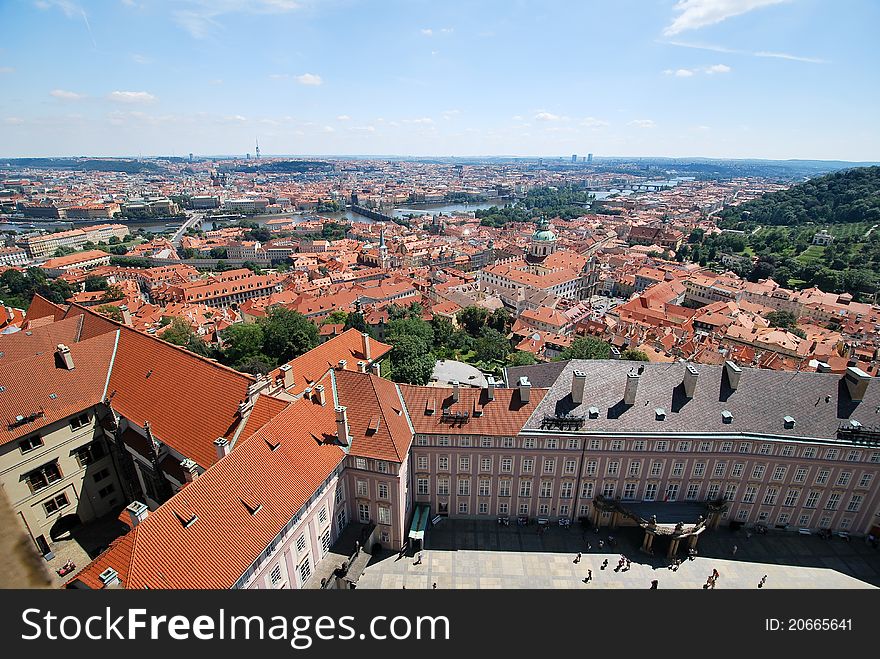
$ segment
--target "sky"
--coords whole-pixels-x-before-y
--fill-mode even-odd
[[[566,156],[572,155],[796,159],[880,160],[880,79],[879,1],[867,0],[0,0],[0,156],[118,156],[252,154],[258,140],[263,155]]]

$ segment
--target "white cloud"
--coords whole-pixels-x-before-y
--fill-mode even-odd
[[[688,78],[700,73],[708,75],[728,73],[732,70],[729,66],[722,64],[717,64],[710,66],[692,69],[682,68],[674,70],[672,69],[667,69],[662,72],[666,75],[682,78]]]
[[[335,132],[335,129],[333,127],[325,125],[322,130],[326,133],[331,133]]]
[[[758,51],[749,51],[739,50],[711,44],[695,43],[676,41],[662,41],[659,43],[680,47],[717,52],[766,58],[776,58],[809,63],[825,64],[829,61],[821,58],[801,56],[782,52]]]
[[[9,74],[14,73],[15,69],[11,67],[3,66],[4,67],[0,67],[0,74]]]
[[[756,57],[774,58],[811,63],[827,63],[827,60],[819,58],[799,56],[781,52],[758,51],[750,54]]]
[[[136,63],[141,64],[148,64],[152,62],[152,59],[141,54],[135,53],[131,55],[131,59]]]
[[[650,119],[637,119],[629,122],[628,125],[635,126],[635,127],[647,129],[656,127],[656,123]]]
[[[562,117],[558,115],[546,111],[543,111],[536,113],[534,119],[538,121],[558,121],[562,119]]]
[[[691,77],[694,75],[694,71],[689,69],[678,69],[673,72],[675,77]]]
[[[346,115],[340,115],[335,118],[339,121],[348,121],[351,119],[350,116]]]
[[[182,28],[195,38],[202,39],[209,37],[216,30],[224,28],[219,19],[225,15],[238,13],[257,14],[278,14],[291,12],[302,8],[303,3],[292,0],[179,0],[177,4],[185,7],[172,12],[173,20]]]
[[[156,97],[154,95],[144,91],[113,91],[108,95],[108,99],[115,102],[126,103],[149,103],[155,101]]]
[[[772,5],[779,4],[789,0],[679,0],[674,9],[678,14],[671,24],[664,29],[665,36],[671,36],[687,30],[692,30],[719,23],[729,18],[747,13],[757,9]]]
[[[375,127],[371,125],[366,125],[368,126],[363,126],[353,127],[351,130],[366,132],[371,132],[369,133],[375,132]]]
[[[322,84],[323,80],[319,75],[309,73],[305,73],[296,77],[296,79],[299,84],[310,86],[318,86]]]
[[[70,91],[58,89],[56,89],[52,91],[51,90],[50,95],[60,100],[69,101],[76,101],[84,99],[86,95]]]
[[[433,30],[429,28],[425,28],[427,29],[421,29],[420,32],[423,35],[428,36],[432,36],[433,34]]]
[[[442,113],[443,119],[448,120],[452,119],[456,115],[460,114],[460,110],[456,109],[450,109],[452,110],[447,110]]]
[[[582,120],[580,125],[586,127],[596,128],[608,126],[610,122],[592,117],[587,117]]]
[[[705,73],[710,75],[717,74],[729,73],[732,69],[728,66],[723,64],[717,64],[709,66],[705,69]]]
[[[422,118],[406,119],[401,120],[402,123],[409,124],[426,125],[430,125],[434,123],[434,120],[428,117],[420,117]]]

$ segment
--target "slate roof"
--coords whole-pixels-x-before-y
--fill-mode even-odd
[[[863,401],[852,401],[842,377],[833,373],[787,372],[743,368],[737,389],[730,390],[724,366],[692,365],[699,372],[693,398],[686,398],[682,383],[686,365],[682,363],[660,364],[611,360],[572,360],[564,363],[561,373],[525,425],[526,430],[540,430],[545,416],[566,413],[586,416],[582,433],[677,433],[746,435],[751,434],[798,438],[835,439],[840,426],[853,418],[866,427],[880,424],[880,385],[873,381],[869,383]],[[639,380],[634,406],[624,406],[623,397],[627,372],[640,367],[645,368]],[[571,400],[572,372],[577,369],[587,374],[583,402],[576,407]],[[527,375],[533,383],[546,377],[546,364],[509,369],[509,374]],[[795,427],[785,429],[783,419],[786,415],[795,418]],[[723,423],[722,413],[725,409],[734,415],[730,423]],[[599,409],[598,417],[590,420],[588,410],[592,405]],[[659,407],[666,411],[665,420],[658,420],[655,411]]]

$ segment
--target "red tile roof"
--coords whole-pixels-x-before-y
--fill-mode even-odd
[[[314,437],[335,435],[335,418],[332,405],[321,406],[306,399],[300,399],[288,407],[250,438],[237,444],[234,450],[153,512],[132,531],[96,559],[76,578],[95,589],[103,587],[97,576],[108,567],[116,568],[125,588],[230,588],[339,465],[346,455],[338,445],[319,443]],[[180,517],[188,519],[195,515],[195,522],[185,527]],[[246,504],[262,506],[253,515]]]
[[[0,444],[4,444],[99,403],[102,399],[116,339],[116,333],[109,333],[90,340],[68,346],[75,366],[72,370],[57,367],[54,351],[45,353],[0,366],[0,386],[4,387],[0,394]],[[16,418],[33,419],[27,423]]]
[[[416,433],[455,434],[507,436],[517,435],[532,413],[547,393],[546,389],[531,387],[529,403],[522,402],[517,388],[495,388],[494,400],[489,401],[486,389],[460,387],[458,403],[452,403],[453,389],[449,388],[399,385]],[[448,407],[451,412],[468,412],[468,421],[444,419],[442,413],[443,407]],[[483,411],[480,416],[474,416],[474,409]]]
[[[29,320],[51,316],[56,320],[60,320],[64,315],[65,311],[62,307],[51,302],[38,294],[35,294],[31,301],[27,311],[26,318]]]
[[[32,329],[26,329],[9,334],[0,334],[0,364],[8,364],[17,360],[41,354],[54,352],[58,344],[70,345],[78,341],[81,332],[82,316],[38,326]],[[47,317],[39,319],[39,322],[52,319]]]
[[[395,383],[372,375],[340,370],[334,370],[338,404],[346,406],[350,432],[352,439],[351,453],[363,457],[399,462],[404,460],[412,441],[412,431],[407,418],[405,406]],[[378,430],[371,429],[377,418]]]

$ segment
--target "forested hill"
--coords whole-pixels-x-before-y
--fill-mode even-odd
[[[818,225],[855,223],[880,223],[880,167],[872,166],[841,171],[816,178],[794,186],[786,190],[769,194],[735,207],[727,208],[719,214],[719,225],[725,228],[744,228],[750,225],[773,226],[794,226],[803,225],[811,222]]]

